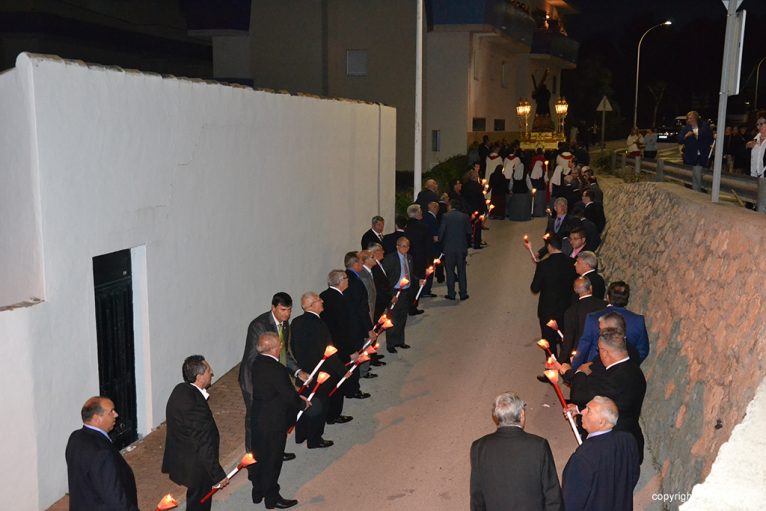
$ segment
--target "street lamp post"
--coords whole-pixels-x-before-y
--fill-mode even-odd
[[[565,99],[561,96],[556,102],[554,106],[557,115],[558,127],[558,132],[566,138],[564,134],[564,122],[568,112],[568,104]]]
[[[760,67],[762,63],[766,60],[766,56],[758,62],[756,69],[756,77],[754,97],[753,108],[756,112],[758,109],[758,95],[759,79]]]
[[[646,35],[651,31],[656,28],[664,26],[668,26],[673,23],[669,20],[654,26],[645,31],[641,37],[638,44],[636,71],[635,93],[634,106],[634,112],[633,127],[637,127],[638,96],[638,91],[640,63],[640,59],[641,45]]]
[[[516,108],[517,114],[522,122],[523,132],[523,136],[524,140],[529,140],[529,135],[528,118],[531,112],[531,105],[526,98],[522,98]]]

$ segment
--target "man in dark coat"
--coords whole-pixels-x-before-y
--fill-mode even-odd
[[[584,217],[594,223],[600,233],[603,232],[606,222],[603,205],[599,202],[595,202],[594,198],[595,194],[592,190],[584,190],[582,196],[583,203],[585,207],[584,212]]]
[[[565,311],[562,332],[564,336],[562,342],[562,347],[560,351],[561,358],[560,362],[569,362],[571,354],[583,332],[586,318],[588,314],[602,310],[607,306],[607,302],[592,295],[592,285],[587,277],[578,277],[574,283],[574,290],[578,297],[578,301],[576,302]]]
[[[259,337],[257,347],[258,355],[253,362],[252,376],[253,380],[253,400],[251,404],[251,422],[253,453],[257,461],[254,465],[253,492],[253,501],[258,504],[263,497],[267,509],[293,507],[298,501],[285,499],[280,495],[280,488],[278,481],[281,470],[288,429],[295,423],[297,413],[301,410],[307,409],[312,405],[306,399],[298,394],[290,379],[289,371],[280,362],[281,341],[278,335],[272,332],[266,332]]]
[[[459,210],[460,205],[457,200],[451,200],[448,212],[443,215],[439,232],[439,236],[444,254],[444,262],[447,284],[447,292],[446,299],[455,300],[455,273],[457,277],[461,300],[468,299],[466,267],[467,250],[471,234],[471,228],[469,216]]]
[[[428,229],[432,241],[431,256],[425,262],[427,268],[434,265],[433,260],[442,253],[442,245],[439,236],[441,218],[439,214],[440,203],[433,201],[428,204],[427,210],[423,211],[422,222]],[[433,281],[436,276],[437,267],[434,267],[434,272],[429,276],[420,297],[435,297],[436,295],[432,293],[432,289]]]
[[[423,212],[418,204],[412,204],[407,208],[408,220],[405,233],[410,243],[410,252],[413,262],[412,272],[413,278],[421,279],[425,279],[425,271],[427,267],[434,258],[433,249],[433,236],[423,221]],[[409,315],[416,315],[424,312],[417,308],[417,303],[411,301]],[[414,299],[414,295],[410,298]]]
[[[538,263],[535,272],[530,288],[533,293],[539,293],[538,314],[541,330],[541,336],[549,341],[551,350],[555,355],[560,341],[558,333],[545,324],[552,319],[562,326],[565,312],[572,302],[573,293],[572,286],[576,276],[573,261],[567,256],[561,252],[561,241],[552,236],[546,243],[548,257]]]
[[[604,299],[606,292],[606,287],[604,279],[598,272],[598,258],[594,252],[588,250],[579,253],[575,262],[575,270],[579,276],[588,278],[591,284],[593,296],[599,299]]]
[[[384,256],[384,251],[381,245],[377,245],[371,249],[373,256],[376,261],[376,265],[371,268],[375,286],[376,292],[375,310],[373,316],[375,318],[379,318],[385,311],[388,307],[393,296],[391,285],[383,268],[382,263]]]
[[[400,237],[405,235],[405,229],[407,225],[407,217],[399,215],[395,217],[395,228],[394,232],[385,235],[381,243],[384,250],[384,254],[387,255],[396,251],[396,243],[399,238]]]
[[[563,495],[566,511],[605,510],[618,510],[631,511],[633,507],[633,491],[638,481],[640,473],[639,454],[634,440],[629,433],[616,430],[619,414],[618,408],[612,399],[601,396],[594,396],[582,411],[582,426],[589,434],[580,447],[572,454],[563,471]]]
[[[568,214],[568,203],[566,199],[562,197],[557,197],[554,201],[554,210],[549,214],[544,235],[546,235],[550,238],[556,238],[561,244],[565,238],[568,238],[574,225],[574,220],[572,216]],[[537,258],[542,259],[546,253],[546,247],[544,246],[537,252]]]
[[[192,355],[185,359],[182,370],[184,381],[176,386],[169,397],[166,408],[167,433],[161,472],[167,473],[173,482],[187,487],[187,497],[186,509],[190,511],[210,511],[213,499],[208,499],[204,504],[199,502],[215,484],[226,486],[230,482],[219,462],[219,433],[213,416],[207,402],[209,396],[207,391],[212,381],[213,371],[202,355]]]
[[[471,217],[474,213],[478,213],[477,217],[473,220],[473,249],[482,249],[481,241],[482,223],[478,218],[478,216],[483,215],[487,210],[483,188],[479,181],[479,175],[476,169],[471,169],[466,175],[461,189],[461,193],[464,207],[467,208],[466,213]]]
[[[366,339],[374,339],[378,336],[373,330],[372,313],[370,309],[370,302],[367,288],[364,282],[365,275],[361,273],[365,272],[359,252],[349,252],[343,257],[349,284],[347,290],[342,293],[348,309],[352,335],[352,341],[355,351],[360,351],[364,346]],[[360,377],[369,378],[378,376],[370,374],[369,367],[369,362],[365,362],[353,373]],[[345,397],[363,399],[361,392],[357,393],[352,392]]]
[[[495,399],[492,416],[498,430],[473,442],[470,453],[471,465],[470,489],[471,511],[498,511],[513,510],[536,511],[564,511],[562,496],[552,452],[546,439],[525,432],[525,403],[514,393],[503,393]]]
[[[438,184],[436,180],[432,179],[428,179],[423,183],[423,187],[417,196],[414,202],[421,206],[421,210],[425,213],[428,209],[428,204],[431,202],[439,202]]]
[[[388,353],[397,353],[397,348],[407,349],[411,347],[405,343],[405,328],[408,315],[408,305],[414,294],[415,285],[419,285],[412,272],[413,262],[412,258],[409,254],[410,242],[405,235],[397,240],[397,251],[384,257],[382,265],[386,274],[394,296],[400,291],[398,300],[393,307],[389,318],[393,324],[392,328],[386,331],[386,344]],[[406,283],[402,285],[402,279],[407,279]]]
[[[710,154],[710,150],[714,140],[712,132],[710,128],[706,122],[700,120],[699,114],[695,111],[690,111],[687,115],[687,123],[681,130],[678,136],[678,143],[683,146],[683,161],[684,165],[707,167]]]
[[[138,511],[136,483],[132,470],[112,443],[108,434],[114,427],[118,415],[111,400],[105,397],[97,396],[87,400],[81,410],[83,427],[70,435],[65,452],[69,487],[69,510],[74,511]]]
[[[385,223],[383,217],[377,215],[371,218],[371,229],[365,232],[361,239],[361,246],[362,250],[367,250],[372,243],[382,243],[384,238],[383,234]]]

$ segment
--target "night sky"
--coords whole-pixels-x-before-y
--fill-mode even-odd
[[[644,127],[651,125],[656,101],[650,90],[651,86],[657,95],[664,88],[664,95],[659,103],[656,124],[663,124],[691,109],[696,109],[705,117],[716,117],[726,17],[726,8],[720,0],[569,0],[578,12],[565,14],[565,24],[568,34],[580,43],[578,69],[564,75],[562,87],[570,102],[574,117],[590,122],[596,118],[595,105],[604,93],[611,98],[619,111],[615,116],[630,125],[632,118],[637,43],[645,30],[668,19],[674,22],[672,26],[654,29],[645,39],[642,45],[639,93],[639,126]],[[766,53],[763,42],[766,32],[766,0],[745,0],[741,7],[747,10],[746,26],[739,95],[730,98],[728,110],[732,113],[744,113],[751,108],[755,86],[755,65]],[[762,66],[762,78],[759,83],[759,104],[766,107],[766,66]]]

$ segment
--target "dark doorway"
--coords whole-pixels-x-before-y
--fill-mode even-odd
[[[137,422],[134,347],[132,283],[131,272],[131,251],[127,249],[93,258],[93,263],[100,394],[111,398],[119,415],[116,426],[110,435],[116,447],[120,449],[137,440]]]

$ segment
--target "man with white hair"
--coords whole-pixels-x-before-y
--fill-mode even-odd
[[[495,398],[492,411],[492,417],[498,430],[473,442],[470,453],[471,464],[470,497],[472,511],[486,511],[515,509],[529,511],[563,511],[563,502],[554,460],[547,439],[524,432],[526,403],[514,392],[505,392]]]
[[[564,503],[567,511],[590,510],[623,510],[628,511],[633,509],[633,491],[639,479],[640,468],[638,452],[635,440],[629,433],[622,431],[613,431],[619,417],[617,405],[610,398],[595,395],[581,412],[583,428],[588,432],[588,436],[572,455],[564,468],[562,482]]]

